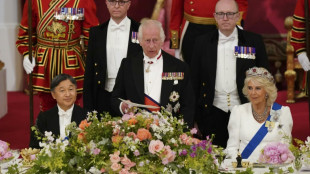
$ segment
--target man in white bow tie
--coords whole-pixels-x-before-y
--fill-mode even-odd
[[[136,103],[148,105],[157,106],[157,109],[148,108],[149,111],[159,111],[163,107],[172,113],[173,116],[182,117],[189,127],[193,127],[193,121],[195,101],[190,79],[189,68],[187,64],[165,52],[161,49],[165,39],[165,35],[161,23],[155,20],[145,20],[139,28],[139,42],[143,49],[144,50],[130,57],[123,59],[118,73],[112,95],[112,107],[118,115],[125,114],[130,107],[130,103],[122,102],[119,98]]]
[[[253,66],[262,67],[269,69],[268,59],[262,37],[256,34],[239,29],[236,25],[239,18],[238,4],[233,0],[219,0],[215,7],[214,17],[218,26],[218,30],[206,34],[198,38],[194,47],[194,51],[192,59],[191,72],[194,90],[196,94],[197,105],[195,121],[204,138],[208,135],[215,134],[214,143],[225,148],[228,138],[228,133],[227,128],[230,112],[234,106],[247,102],[247,100],[242,93],[246,71]]]
[[[80,122],[86,118],[86,112],[79,106],[74,104],[76,100],[77,96],[77,84],[75,79],[71,76],[67,74],[60,74],[53,78],[51,85],[51,92],[52,96],[57,102],[57,106],[54,107],[44,112],[40,112],[37,118],[36,125],[38,135],[33,130],[31,133],[30,144],[29,146],[33,148],[40,148],[39,143],[40,142],[37,138],[37,136],[43,136],[45,133],[45,131],[52,132],[56,137],[60,136],[63,139],[69,135],[65,130],[66,126],[68,126],[71,122],[75,122],[79,126]]]
[[[86,66],[84,77],[83,102],[84,108],[88,111],[97,110],[100,114],[104,111],[109,113],[113,116],[115,115],[111,108],[111,96],[118,70],[120,66],[122,59],[126,57],[142,50],[138,42],[137,35],[137,31],[140,24],[133,20],[127,17],[127,12],[130,8],[131,2],[130,0],[106,0],[106,4],[110,14],[111,18],[99,26],[91,28],[90,33],[90,37],[87,55]]]

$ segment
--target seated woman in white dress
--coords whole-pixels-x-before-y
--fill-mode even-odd
[[[246,72],[246,78],[244,82],[243,93],[248,99],[250,102],[242,105],[236,106],[232,109],[228,125],[229,137],[226,150],[227,156],[235,160],[239,152],[244,160],[252,162],[257,162],[262,149],[270,142],[280,142],[284,136],[291,137],[293,122],[289,107],[280,105],[276,103],[274,103],[277,97],[277,89],[275,85],[273,76],[264,68],[253,67]]]

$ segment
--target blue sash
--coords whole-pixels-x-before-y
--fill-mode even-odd
[[[265,126],[266,122],[266,121],[270,121],[271,116],[270,114],[265,122],[257,132],[245,148],[241,154],[243,160],[244,159],[248,159],[248,158],[252,153],[255,149],[260,143],[266,135],[268,132],[268,128]],[[273,110],[277,110],[281,109],[282,105],[278,104],[279,103],[274,103],[272,109]]]

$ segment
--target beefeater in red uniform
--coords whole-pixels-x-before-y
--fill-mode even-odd
[[[294,48],[295,52],[298,57],[298,60],[301,65],[305,71],[310,71],[310,64],[306,51],[306,34],[305,13],[305,1],[303,0],[298,0],[295,9],[293,17],[293,25],[292,30],[291,43]],[[307,73],[305,72],[304,75],[302,87],[302,94],[304,91],[305,95],[308,95],[308,82],[306,82],[306,77]],[[309,6],[310,8],[310,4],[309,2]]]
[[[169,25],[170,30],[171,46],[172,49],[181,49],[182,55],[183,60],[189,64],[191,58],[193,47],[195,42],[195,38],[200,35],[204,34],[216,28],[216,23],[213,15],[214,13],[215,6],[218,0],[172,0],[171,16],[170,27]],[[241,25],[241,20],[246,18],[246,12],[248,4],[247,0],[235,0],[238,4],[241,18],[237,25]],[[180,57],[177,54],[176,57]]]
[[[41,111],[45,111],[55,106],[56,102],[52,97],[50,93],[50,83],[53,78],[59,74],[64,73],[73,76],[77,82],[77,90],[80,97],[83,89],[84,71],[85,61],[83,57],[83,51],[80,43],[82,34],[86,50],[87,48],[90,27],[95,26],[99,24],[96,14],[96,6],[93,0],[32,0],[33,45],[33,52],[35,64],[31,64],[28,58],[28,37],[28,0],[26,0],[23,11],[23,15],[16,43],[18,50],[24,57],[23,65],[27,74],[33,72],[33,89],[39,92],[40,106]]]

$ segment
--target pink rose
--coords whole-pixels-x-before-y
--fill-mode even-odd
[[[182,142],[185,142],[188,138],[187,134],[183,133],[184,134],[180,135],[180,140],[181,138]]]
[[[281,155],[281,159],[284,163],[288,158],[288,155],[285,153]]]
[[[113,163],[118,163],[120,161],[120,157],[119,156],[120,152],[118,150],[117,152],[113,152],[115,153],[113,154],[108,155],[110,156],[110,161]]]
[[[101,168],[100,172],[103,173],[106,171],[104,168]]]
[[[190,132],[192,135],[197,134],[197,129],[196,128],[192,128],[190,131]]]
[[[2,154],[3,155],[7,150],[8,152],[9,147],[8,143],[4,141],[0,140],[0,154]]]
[[[130,162],[132,161],[128,158],[126,157],[128,156],[124,155],[126,156],[121,159],[121,163],[127,168],[129,168],[129,171],[131,167],[135,166],[135,163],[134,162]]]
[[[166,165],[167,164],[169,163],[168,158],[164,158],[163,160],[162,158],[162,164]]]
[[[93,148],[93,153],[94,155],[98,155],[99,154],[101,150],[99,148],[95,148],[94,150]]]
[[[196,138],[193,138],[192,140],[193,144],[198,144],[202,141]]]
[[[128,170],[126,168],[122,168],[124,169],[120,170],[119,174],[129,174]]]
[[[7,159],[12,157],[13,156],[12,152],[8,151],[10,152],[6,152],[3,156],[4,159]]]
[[[134,117],[133,113],[128,113],[130,114],[124,114],[122,117],[123,122],[124,121],[128,121],[130,119]]]
[[[153,154],[157,153],[155,152],[159,152],[163,149],[164,145],[163,142],[162,142],[159,140],[152,140],[149,145],[149,152]]]
[[[117,170],[121,169],[121,165],[118,163],[112,163],[111,168],[113,171],[119,171]]]
[[[134,141],[136,138],[137,140],[137,136],[134,132],[131,132],[127,133],[128,138],[129,137],[132,137]]]
[[[166,146],[165,145],[164,150],[160,155],[161,159],[162,159],[162,163],[164,164],[168,164],[170,162],[174,161],[175,157],[176,157],[176,153],[170,149],[170,146]]]

